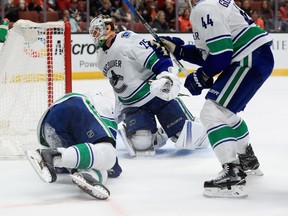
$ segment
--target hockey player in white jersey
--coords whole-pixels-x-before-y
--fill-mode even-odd
[[[85,192],[94,197],[101,200],[109,198],[110,192],[104,185],[108,177],[114,178],[119,176],[122,171],[116,155],[116,144],[117,124],[114,118],[114,109],[112,104],[108,100],[104,98],[100,92],[86,94],[70,93],[65,95],[50,106],[42,116],[38,124],[38,130],[37,132],[39,143],[45,147],[34,151],[28,150],[26,153],[27,158],[41,179],[46,182],[51,183],[57,181],[57,174],[69,171],[72,181],[81,189]]]
[[[208,141],[205,129],[202,124],[196,122],[181,100],[177,97],[180,90],[180,82],[177,76],[179,70],[174,68],[171,59],[167,57],[159,58],[154,51],[149,45],[148,41],[138,34],[131,31],[124,31],[116,34],[114,24],[111,18],[107,16],[100,15],[91,21],[90,25],[89,32],[97,48],[97,66],[109,80],[114,92],[118,114],[117,118],[119,122],[123,119],[125,128],[118,130],[128,150],[130,156],[149,155],[155,155],[155,149],[163,145],[169,137],[175,142],[177,147],[189,149],[194,149],[206,146]],[[157,119],[162,127],[157,130]]]
[[[244,171],[251,170],[256,172],[260,175],[263,173],[258,169],[259,162],[253,151],[252,147],[249,143],[249,131],[245,122],[237,113],[244,110],[245,107],[272,72],[274,65],[273,55],[270,48],[272,40],[268,33],[255,25],[252,19],[231,0],[205,0],[194,2],[188,1],[192,11],[190,17],[193,28],[193,34],[195,45],[185,45],[183,41],[179,38],[163,37],[161,40],[165,47],[172,52],[178,60],[185,60],[200,66],[196,71],[187,77],[184,86],[189,90],[192,95],[200,95],[203,89],[209,89],[206,97],[206,101],[201,111],[200,118],[206,129],[211,145],[223,168],[223,169],[215,179],[204,182],[204,195],[211,197],[246,197],[245,184],[246,173]]]

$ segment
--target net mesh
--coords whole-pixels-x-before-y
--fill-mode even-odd
[[[9,30],[7,38],[0,52],[0,60],[1,64],[0,71],[0,157],[20,156],[24,155],[24,151],[28,149],[34,149],[38,147],[36,132],[38,121],[43,113],[52,102],[64,94],[66,89],[65,78],[65,57],[64,22],[58,22],[44,23],[40,24],[25,20],[20,20],[14,24],[13,28]]]

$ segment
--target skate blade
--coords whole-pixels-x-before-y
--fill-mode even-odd
[[[95,198],[101,200],[105,200],[110,196],[110,192],[107,188],[100,184],[98,185],[93,186],[87,183],[84,178],[78,175],[75,175],[71,174],[70,177],[72,178],[72,182],[75,184],[82,190],[86,193]]]
[[[203,195],[206,197],[213,198],[246,198],[248,195],[245,189],[245,186],[243,185],[238,185],[236,186],[232,186],[230,190],[226,188],[225,189],[217,188],[205,188]]]
[[[27,150],[25,153],[25,155],[28,160],[35,171],[40,178],[40,179],[46,183],[51,183],[53,180],[53,178],[49,170],[46,166],[41,166],[42,160],[42,158],[40,154],[36,151],[31,150]]]
[[[248,175],[250,175],[263,176],[264,174],[260,168],[259,168],[255,170],[248,170],[244,172]]]

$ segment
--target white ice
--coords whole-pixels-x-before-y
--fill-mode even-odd
[[[215,177],[221,169],[220,165],[213,152],[210,148],[191,152],[185,151],[179,151],[170,143],[158,151],[156,157],[138,158],[129,158],[122,142],[118,139],[118,151],[120,163],[124,169],[121,177],[114,179],[108,179],[107,186],[111,192],[109,199],[105,201],[96,200],[84,193],[74,185],[67,176],[60,176],[57,182],[50,184],[42,182],[25,159],[17,160],[0,160],[0,216],[76,216],[80,215],[111,216],[188,216],[193,215],[234,216],[271,216],[288,215],[288,174],[287,170],[288,158],[287,124],[288,120],[288,77],[271,77],[264,85],[248,105],[245,111],[240,114],[246,121],[250,130],[251,142],[255,152],[259,158],[264,176],[248,176],[247,181],[247,189],[249,196],[245,199],[235,199],[207,198],[203,196],[203,182]],[[111,88],[107,80],[94,80],[92,81],[75,81],[73,89],[79,92],[90,91],[95,89],[100,90],[109,98],[113,99]],[[193,114],[198,116],[204,101],[204,93],[200,96],[183,98]],[[182,93],[189,93],[183,88]]]

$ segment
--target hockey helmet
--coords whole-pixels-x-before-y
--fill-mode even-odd
[[[106,24],[109,24],[114,26],[112,19],[110,16],[105,16],[101,14],[97,17],[96,17],[90,22],[89,33],[96,46],[96,49],[98,49],[104,45],[108,37],[107,34]]]

